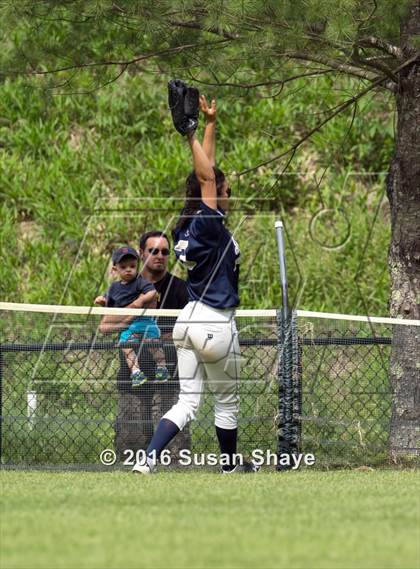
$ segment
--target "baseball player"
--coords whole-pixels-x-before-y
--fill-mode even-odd
[[[178,222],[173,232],[176,256],[188,269],[187,287],[189,302],[181,312],[173,331],[173,339],[177,350],[180,391],[178,402],[165,414],[159,423],[147,451],[147,460],[135,465],[132,471],[149,475],[155,468],[157,459],[168,443],[187,423],[195,418],[199,407],[204,381],[208,382],[215,398],[215,426],[221,453],[225,459],[222,464],[221,472],[227,474],[235,472],[257,472],[257,467],[252,463],[236,464],[234,460],[237,446],[237,416],[239,408],[238,383],[240,375],[240,351],[235,320],[235,308],[239,305],[238,284],[240,251],[238,245],[223,223],[229,206],[230,189],[223,172],[215,166],[215,146],[216,102],[212,101],[210,107],[204,97],[200,97],[196,89],[190,88],[180,81],[170,81],[169,86],[169,102],[175,127],[182,135],[186,136],[192,153],[194,170],[188,177],[186,183],[186,201]],[[198,123],[199,105],[206,118],[206,125],[202,146],[194,134]]]

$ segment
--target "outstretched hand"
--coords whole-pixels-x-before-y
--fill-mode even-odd
[[[200,100],[199,98],[201,112],[205,115],[207,123],[208,122],[215,122],[216,120],[217,110],[216,103],[215,99],[212,100],[210,106],[209,106],[207,101],[204,95],[200,95]]]

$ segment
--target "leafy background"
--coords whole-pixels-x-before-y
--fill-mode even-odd
[[[3,301],[88,305],[107,284],[110,252],[116,245],[128,242],[135,245],[141,232],[157,227],[170,230],[182,205],[183,183],[191,164],[188,148],[172,127],[166,101],[167,74],[131,72],[99,90],[92,89],[92,75],[81,71],[69,94],[60,95],[60,88],[48,89],[43,79],[7,79],[0,86],[0,161],[1,237],[0,296]],[[394,119],[391,96],[377,93],[360,101],[355,113],[343,113],[302,145],[284,172],[288,157],[243,175],[237,174],[285,150],[319,121],[323,114],[355,90],[352,79],[326,75],[298,80],[285,86],[280,95],[268,97],[266,92],[200,87],[209,97],[217,96],[219,112],[218,163],[227,173],[236,199],[229,223],[242,248],[241,297],[242,308],[271,308],[279,305],[280,293],[274,219],[282,218],[285,224],[291,297],[294,305],[300,309],[386,315],[389,284],[386,264],[390,230],[389,208],[385,193],[385,175],[392,154]],[[179,276],[185,276],[181,267],[171,267]]]

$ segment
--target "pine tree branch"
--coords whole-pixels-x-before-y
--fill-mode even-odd
[[[149,59],[158,57],[164,55],[176,54],[186,50],[197,49],[212,47],[231,41],[232,40],[224,39],[219,41],[204,43],[187,44],[175,47],[148,53],[148,54],[138,56],[130,60],[125,61],[107,60],[70,65],[58,68],[42,71],[38,70],[34,70],[27,72],[19,72],[9,71],[8,74],[21,75],[47,75],[76,69],[89,68],[104,66],[127,66]],[[7,72],[3,75],[6,76]]]
[[[378,76],[368,72],[366,70],[355,65],[351,65],[343,61],[338,60],[318,55],[311,54],[303,52],[285,52],[284,54],[287,58],[300,60],[317,63],[329,68],[363,79],[370,81],[375,81]]]
[[[210,28],[206,28],[197,22],[185,22],[174,20],[169,22],[171,26],[180,27],[199,30],[200,31],[204,31],[221,36],[227,39],[234,40],[241,38],[238,33],[232,33],[222,30],[217,26],[215,26]]]
[[[360,39],[357,43],[360,47],[364,47],[377,49],[381,51],[398,59],[403,59],[403,53],[401,49],[397,46],[395,46],[381,39],[374,36],[369,36]]]
[[[371,68],[387,75],[392,82],[396,82],[396,78],[388,67],[378,62],[364,60],[359,57],[353,60],[353,65],[347,62],[338,59],[330,58],[303,52],[296,52],[287,56],[291,58],[314,62],[358,78],[374,82],[377,78],[377,74],[368,72]],[[225,32],[216,27],[207,29],[198,22],[184,22],[176,20],[171,20],[171,25],[205,31],[231,39],[240,39],[240,33]],[[376,47],[379,49],[383,49],[387,48],[391,50],[391,54],[395,56],[399,49],[373,36],[362,40],[371,42],[369,47]],[[310,39],[324,43],[336,49],[343,50],[343,46],[329,41],[315,33],[308,32],[307,35]],[[389,83],[384,86],[388,89],[393,90],[392,84]],[[377,9],[374,8],[372,14]]]
[[[394,92],[397,78],[389,67],[376,60],[363,59],[358,56],[354,58],[352,63],[343,59],[302,51],[277,53],[276,57],[284,57],[288,59],[316,63],[326,68],[325,72],[333,70],[371,82],[375,83],[379,76],[372,70],[378,70],[383,74],[387,74],[389,81],[380,83],[384,87]],[[117,65],[118,66],[128,66],[141,61],[166,55],[176,54],[185,51],[216,46],[220,46],[224,43],[241,39],[240,34],[226,31],[217,26],[207,29],[197,21],[191,21],[185,22],[180,20],[172,19],[168,23],[173,26],[189,28],[211,33],[221,37],[221,40],[202,44],[198,43],[193,43],[160,50],[136,57],[127,61],[104,60],[104,61],[82,63],[44,71],[38,70],[31,70],[26,74],[35,75],[44,75],[67,71],[75,69]],[[387,52],[391,52],[395,55],[399,53],[398,49],[377,38],[370,36],[362,39],[359,43],[369,43],[370,48],[374,46]],[[276,82],[278,84],[282,84],[295,78],[294,77]],[[250,84],[249,88],[261,86],[259,84]],[[244,85],[235,85],[230,86],[247,87]],[[219,82],[220,86],[225,84]],[[21,74],[19,71],[14,74]]]
[[[127,71],[128,65],[124,65],[120,71],[112,78],[105,82],[97,86],[92,89],[81,91],[62,91],[53,93],[56,96],[87,95],[92,94],[100,90],[106,86],[111,84],[115,82]],[[53,87],[54,90],[58,88],[58,85]]]
[[[322,75],[333,72],[334,70],[327,69],[325,70],[320,70],[314,71],[307,73],[303,73],[288,77],[282,80],[265,81],[261,82],[247,84],[247,83],[218,82],[214,83],[201,80],[194,77],[193,80],[197,83],[202,84],[207,86],[222,87],[232,87],[245,89],[249,89],[267,86],[274,86],[279,85],[281,86],[289,82],[302,78],[315,76]]]
[[[363,68],[373,69],[377,70],[381,72],[385,75],[393,82],[397,85],[398,79],[397,77],[388,66],[376,60],[371,60],[369,61],[361,57],[359,53],[359,49],[357,45],[354,45],[352,56],[352,61],[357,65]]]
[[[384,83],[387,79],[387,76],[378,78],[362,91],[336,107],[334,111],[328,115],[325,119],[321,121],[312,129],[299,139],[296,143],[280,154],[253,167],[244,170],[238,173],[238,177],[256,170],[260,167],[265,166],[284,157],[291,152],[294,155],[297,149],[315,133],[322,129],[322,127],[329,122],[339,114],[348,108],[375,88]],[[405,68],[415,63],[419,60],[420,54],[416,54],[407,60],[395,69],[393,71],[394,75],[400,72]]]
[[[369,81],[373,81],[377,78],[377,74],[370,73],[366,70],[366,66],[379,70],[383,73],[389,73],[389,69],[378,64],[364,65],[360,64],[352,65],[346,62],[321,56],[303,52],[294,52],[285,55],[292,59],[298,59],[318,63],[330,68],[356,77],[360,79],[364,79]],[[216,27],[209,29],[204,28],[199,22],[184,22],[177,20],[171,20],[171,25],[196,29],[196,30],[205,31],[231,39],[240,39],[240,33],[235,33],[225,32]],[[327,42],[316,34],[308,33],[307,36],[316,41]],[[390,77],[393,81],[396,78]],[[333,47],[337,48],[337,44]]]
[[[358,30],[359,32],[365,27],[367,27],[370,22],[375,14],[377,10],[377,0],[372,0],[373,6],[373,7],[370,13],[368,14],[366,18],[360,18],[362,19],[356,18],[357,19],[355,20],[359,22],[358,26]]]
[[[249,173],[280,159],[286,156],[290,153],[294,155],[298,148],[315,133],[322,129],[322,127],[329,122],[335,117],[352,105],[362,97],[385,80],[385,78],[381,78],[353,97],[338,106],[335,111],[331,113],[323,120],[318,123],[314,128],[309,131],[294,144],[282,153],[255,166],[244,170],[238,173],[239,176]]]

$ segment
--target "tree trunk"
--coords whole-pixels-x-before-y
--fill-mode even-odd
[[[420,319],[420,103],[420,62],[419,59],[401,73],[400,82],[396,97],[398,120],[395,151],[387,181],[387,191],[391,209],[392,234],[388,260],[391,279],[391,291],[390,308],[391,316],[409,319]],[[410,326],[395,326],[393,331],[393,341],[390,364],[390,377],[393,397],[390,439],[391,457],[395,459],[408,458],[420,454],[420,327]],[[420,34],[420,1],[414,0],[401,26],[401,47],[406,58],[412,57],[416,50],[414,43],[415,36]]]

